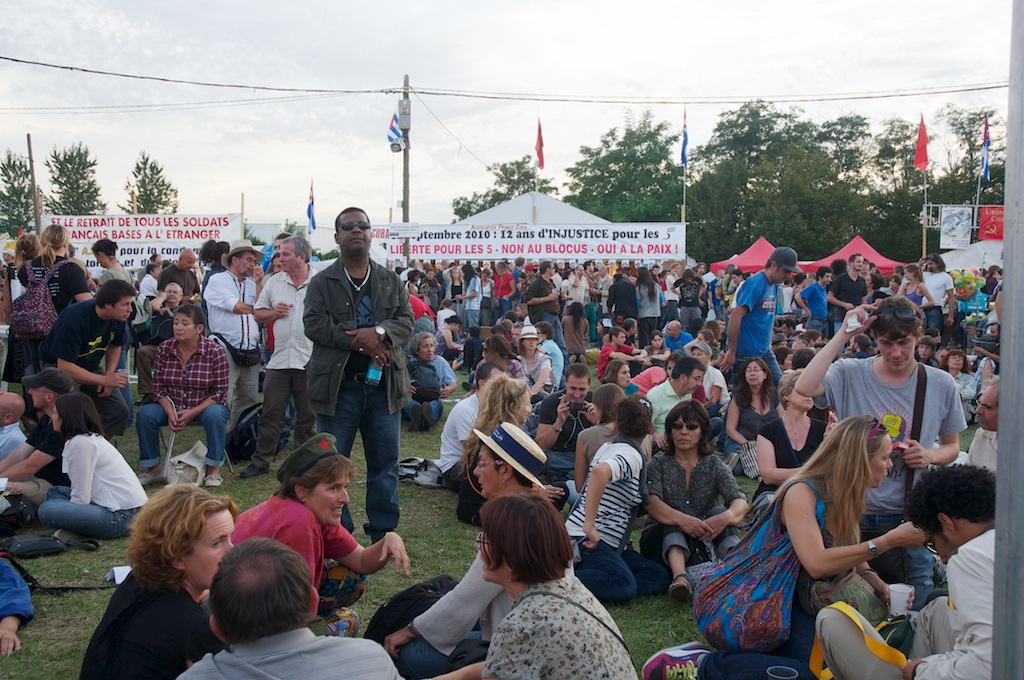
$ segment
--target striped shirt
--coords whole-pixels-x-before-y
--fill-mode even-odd
[[[616,550],[629,526],[632,511],[642,500],[640,490],[640,476],[643,465],[643,459],[637,450],[628,443],[611,442],[602,446],[595,455],[590,467],[591,474],[596,466],[606,462],[611,469],[612,475],[599,502],[595,525],[596,530],[600,533],[602,541]],[[585,521],[588,489],[585,488],[581,499],[572,510],[565,522],[570,537],[584,537],[583,526]]]

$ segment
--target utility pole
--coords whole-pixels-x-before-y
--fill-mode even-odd
[[[1001,371],[1000,401],[1013,413],[1018,413],[1024,397],[1024,383],[1017,362],[1024,347],[1024,312],[1018,299],[1024,279],[1021,269],[1024,264],[1024,163],[1024,24],[1024,0],[1014,0],[1010,32],[1009,111],[1007,127],[1004,262],[1007,279],[1000,295],[1007,295],[1001,306],[1001,356],[1006,364]],[[996,504],[996,541],[993,625],[993,661],[992,678],[1024,678],[1024,648],[1021,644],[1021,635],[1024,628],[1024,592],[1020,586],[1020,567],[1024,554],[1024,526],[1020,521],[1023,504],[1017,490],[1024,475],[1024,459],[1017,455],[1014,444],[1024,438],[1024,421],[1018,417],[1010,417],[1001,423],[999,436],[1008,446],[999,461]]]
[[[28,157],[29,159],[32,197],[34,210],[35,230],[37,234],[41,233],[42,199],[36,183],[33,153],[31,139],[31,135],[27,134]]]
[[[411,126],[411,102],[409,98],[410,87],[409,82],[409,75],[404,75],[403,96],[399,103],[399,125],[404,143],[403,158],[402,221],[407,224],[410,220],[409,202],[410,198],[410,162],[409,133]],[[409,238],[405,237],[403,241],[403,257],[408,264],[410,257],[410,247]]]

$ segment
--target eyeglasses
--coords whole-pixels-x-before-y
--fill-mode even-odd
[[[993,410],[999,407],[997,405],[987,404],[978,400],[974,400],[974,405],[975,411],[980,409],[989,410]]]
[[[485,537],[484,532],[479,532],[475,538],[474,543],[477,550],[481,550],[489,544]]]
[[[505,462],[501,460],[485,460],[481,458],[477,460],[476,465],[478,467],[497,467],[501,466],[505,464]]]
[[[338,228],[343,231],[350,231],[357,227],[363,231],[369,230],[371,226],[368,222],[364,221],[357,222],[344,222],[338,225]]]
[[[681,431],[685,429],[689,431],[695,431],[700,429],[700,425],[696,423],[689,423],[681,421],[677,421],[671,425],[671,429],[675,431]]]
[[[918,314],[916,310],[908,307],[889,307],[878,310],[875,315],[880,318],[890,316],[892,316],[899,320],[911,320],[917,318]]]
[[[876,424],[870,433],[867,439],[867,443],[871,442],[879,431],[884,429],[885,434],[889,434],[888,430],[883,424],[880,420],[876,420]]]
[[[932,536],[929,532],[926,536],[926,541],[924,547],[930,552],[935,555],[938,555],[937,549],[931,537]]]

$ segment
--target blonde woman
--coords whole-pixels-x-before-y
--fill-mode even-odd
[[[926,536],[911,523],[906,523],[873,540],[861,541],[859,522],[865,511],[866,490],[880,486],[891,466],[893,443],[885,426],[872,417],[856,416],[842,420],[827,436],[815,454],[782,485],[771,508],[744,537],[711,578],[696,592],[694,612],[703,633],[709,640],[723,645],[744,637],[744,626],[753,625],[757,617],[749,615],[762,601],[739,602],[725,595],[732,584],[772,550],[776,557],[795,554],[800,567],[814,579],[828,578],[855,568],[887,603],[890,588],[868,567],[868,560],[893,548],[922,546]],[[702,662],[702,676],[719,677],[764,673],[768,667],[784,661],[792,667],[807,667],[814,636],[814,619],[794,603],[790,613],[789,637],[770,653],[733,652],[712,652]],[[791,577],[793,586],[800,570],[780,574],[771,587],[784,587]]]

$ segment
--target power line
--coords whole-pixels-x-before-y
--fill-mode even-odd
[[[805,103],[902,98],[1007,89],[1009,85],[1008,80],[992,82],[889,90],[820,94],[646,96],[608,95],[583,95],[540,93],[496,92],[423,87],[411,89],[418,95],[452,97],[485,100],[523,101],[556,103],[677,105],[687,104],[724,105],[760,100],[775,103]],[[0,55],[0,61],[63,70],[85,74],[206,87],[327,95],[396,94],[403,90],[399,87],[356,89],[302,88],[198,81],[100,70],[21,59]]]
[[[418,93],[414,92],[417,99],[445,131],[459,144],[461,149],[465,149],[469,154],[486,168],[488,168],[488,164],[483,161],[464,144],[438,117],[421,98]]]
[[[107,113],[140,113],[170,111],[180,111],[232,107],[325,99],[353,95],[330,94],[308,94],[306,95],[291,95],[287,96],[230,100],[217,100],[194,102],[173,102],[149,104],[50,107],[0,107],[0,115],[6,115],[30,113],[40,115],[84,114]]]

